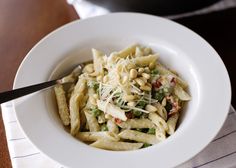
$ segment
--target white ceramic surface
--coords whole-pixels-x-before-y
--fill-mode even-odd
[[[77,63],[82,62],[91,58],[91,47],[96,48],[108,53],[115,50],[119,50],[133,43],[139,43],[152,47],[155,51],[160,53],[160,60],[168,66],[177,71],[190,85],[189,89],[192,99],[187,106],[182,114],[181,121],[175,134],[163,142],[151,147],[134,151],[122,152],[107,151],[93,148],[85,144],[74,138],[64,130],[55,111],[55,103],[50,91],[46,90],[18,99],[14,101],[14,106],[18,120],[25,134],[36,147],[45,154],[56,161],[68,167],[83,167],[90,168],[94,167],[105,168],[111,167],[116,168],[127,168],[131,166],[136,168],[153,167],[172,167],[180,164],[188,160],[201,151],[215,136],[222,126],[226,118],[230,106],[231,94],[231,88],[228,74],[224,65],[217,53],[207,42],[195,33],[185,27],[171,21],[158,17],[149,15],[133,13],[116,13],[83,20],[75,21],[66,25],[51,33],[39,42],[28,54],[19,68],[14,83],[14,88],[16,88],[45,81],[56,76]]]

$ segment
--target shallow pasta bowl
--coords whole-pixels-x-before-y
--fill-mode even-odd
[[[139,43],[150,47],[160,54],[160,61],[169,67],[177,71],[183,79],[187,81],[189,85],[189,89],[192,99],[187,105],[181,116],[176,132],[166,140],[158,144],[148,148],[133,151],[121,152],[108,151],[94,148],[87,145],[72,137],[63,127],[56,112],[56,107],[54,98],[50,91],[44,91],[30,95],[14,101],[14,106],[17,118],[23,131],[29,139],[40,151],[59,163],[68,167],[112,167],[116,168],[133,166],[139,168],[147,166],[164,167],[174,167],[190,159],[202,150],[216,135],[222,126],[226,118],[230,105],[231,95],[230,80],[226,69],[221,59],[214,49],[203,39],[198,35],[185,27],[171,21],[158,17],[149,15],[133,13],[116,13],[73,22],[66,25],[51,33],[39,42],[28,54],[19,68],[14,83],[14,88],[18,88],[24,86],[49,80],[58,76],[74,65],[91,59],[91,48],[96,48],[108,53],[122,49],[133,43]]]

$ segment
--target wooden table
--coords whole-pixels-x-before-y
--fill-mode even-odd
[[[73,7],[67,4],[66,0],[0,0],[0,64],[0,91],[8,90],[12,88],[12,85],[15,74],[19,65],[29,50],[42,38],[46,35],[60,26],[79,18],[75,11]],[[2,116],[0,112],[0,168],[6,168],[11,167],[6,141],[4,127],[2,121]]]
[[[78,19],[77,15],[72,7],[67,5],[66,0],[40,0],[36,1],[28,0],[0,0],[0,79],[0,91],[8,90],[12,88],[13,80],[17,69],[20,63],[29,50],[44,36],[58,27],[73,20]],[[213,45],[213,46],[221,56],[228,69],[231,78],[232,86],[236,86],[236,66],[233,59],[236,55],[236,8],[235,8],[224,11],[201,16],[197,16],[184,19],[180,19],[176,21],[187,26],[197,32]],[[0,114],[0,167],[11,167],[6,141],[3,123],[1,113]],[[236,107],[236,91],[233,87],[233,100],[232,104]]]

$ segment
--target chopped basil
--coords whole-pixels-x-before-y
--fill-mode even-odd
[[[142,114],[142,112],[137,110],[133,110],[132,112],[135,117],[140,117]]]
[[[165,93],[163,89],[161,89],[155,92],[154,93],[153,97],[155,98],[153,99],[159,100],[157,101],[161,102],[165,96]]]
[[[142,100],[140,100],[137,105],[138,108],[144,109],[147,104],[148,103]]]
[[[90,82],[88,86],[94,89],[96,93],[97,92],[98,92],[99,85],[100,84],[94,81],[91,82],[91,84]]]
[[[151,71],[151,74],[154,75],[159,74],[159,71],[156,69],[155,69]]]
[[[94,109],[91,109],[92,114],[96,117],[98,117],[102,112],[102,111],[96,108],[92,108]]]
[[[153,145],[146,143],[144,143],[142,147],[143,148],[145,148]]]
[[[155,134],[155,128],[149,128],[147,133],[150,134],[156,135]]]

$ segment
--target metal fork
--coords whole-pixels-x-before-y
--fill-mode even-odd
[[[74,67],[73,70],[69,75],[65,76],[62,78],[45,82],[33,85],[20,88],[8,91],[7,91],[0,93],[0,104],[17,98],[30,94],[34,92],[40,91],[40,90],[48,88],[57,84],[63,84],[73,82],[72,80],[66,80],[72,76],[76,76],[81,75],[83,67],[89,62],[85,62],[77,65],[75,69]]]

